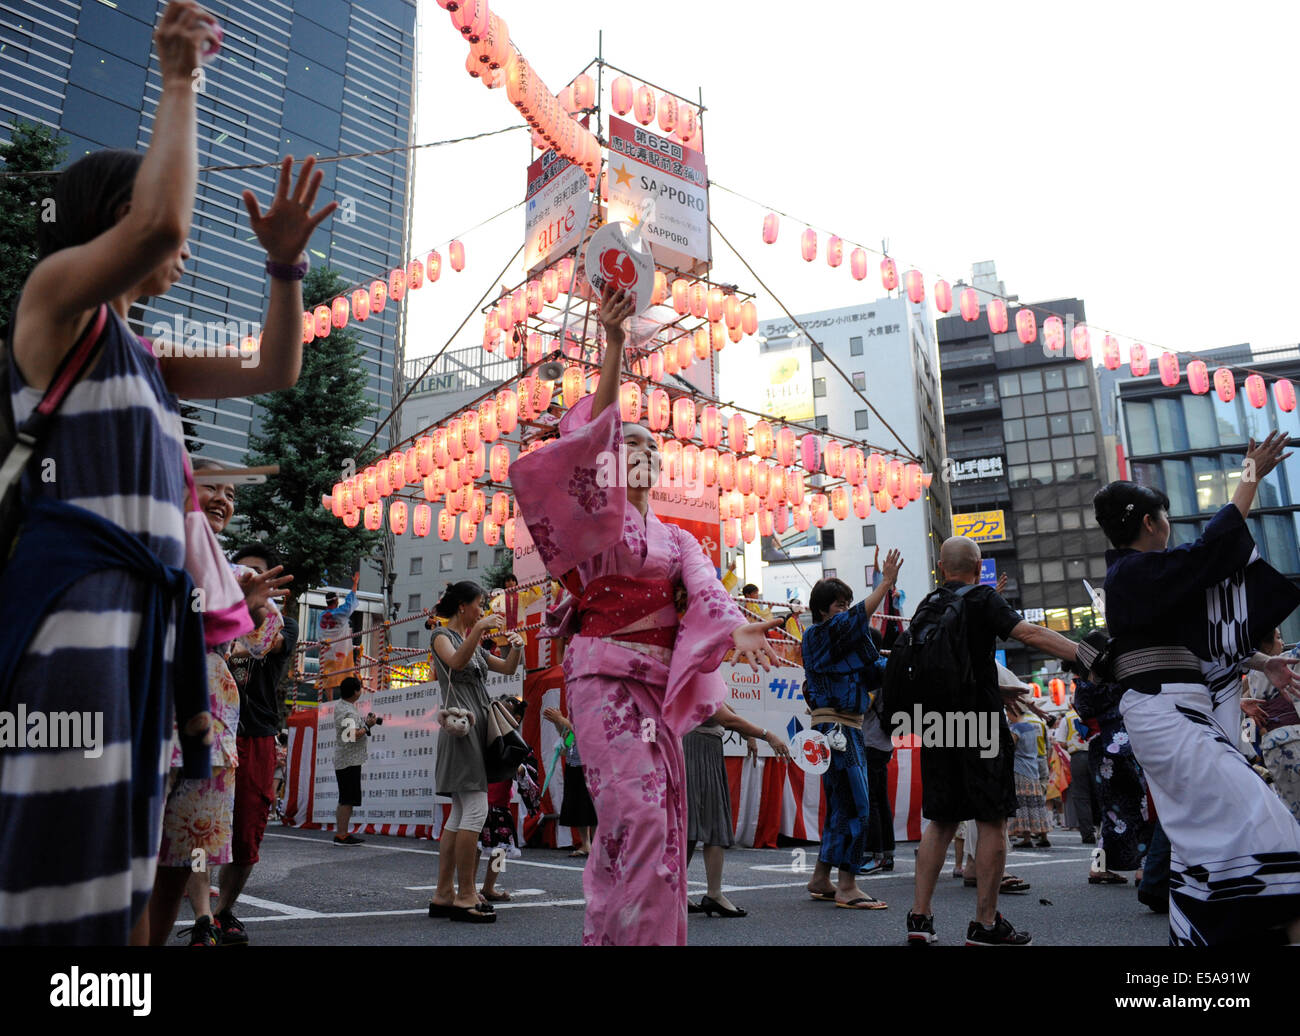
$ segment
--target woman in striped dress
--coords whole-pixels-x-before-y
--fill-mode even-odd
[[[171,356],[161,340],[152,349],[132,334],[124,320],[136,299],[165,294],[183,276],[197,172],[194,70],[217,39],[215,21],[194,2],[170,2],[154,35],[163,84],[147,155],[115,151],[93,153],[62,172],[53,192],[57,220],[39,225],[39,260],[22,289],[9,339],[10,404],[19,425],[28,417],[74,344],[102,320],[102,352],[65,400],[22,478],[24,523],[0,581],[0,709],[33,713],[71,712],[100,717],[102,732],[95,750],[17,747],[0,754],[0,943],[122,944],[145,937],[144,913],[154,876],[174,708],[186,735],[187,776],[207,776],[207,709],[201,632],[194,629],[185,560],[183,437],[176,397],[237,397],[286,388],[296,382],[301,360],[301,292],[298,280],[273,279],[258,364],[237,355]],[[333,208],[308,216],[321,178],[308,159],[290,195],[291,157],[283,162],[273,206],[263,215],[251,191],[243,195],[273,278],[291,277],[312,230]]]

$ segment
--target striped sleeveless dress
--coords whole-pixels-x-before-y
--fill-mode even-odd
[[[133,785],[131,718],[144,689],[131,661],[149,591],[143,581],[124,570],[105,570],[79,580],[56,602],[25,651],[14,680],[16,710],[102,715],[97,758],[78,748],[0,748],[0,944],[125,944],[151,893],[161,832],[164,780],[172,746],[157,744],[158,776],[145,788]],[[110,308],[99,362],[68,394],[21,485],[24,500],[47,495],[92,511],[136,536],[168,566],[184,566],[184,440],[177,401],[166,388],[155,357]],[[11,403],[20,424],[36,407],[43,393],[26,386],[10,351]],[[176,623],[173,615],[167,623],[165,657],[169,668],[175,653]],[[169,715],[159,729],[172,729]]]

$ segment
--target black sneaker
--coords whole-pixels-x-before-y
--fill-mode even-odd
[[[215,916],[214,924],[219,934],[220,944],[225,946],[234,945],[247,945],[249,941],[244,926],[233,914],[233,912],[228,908]]]
[[[349,833],[345,838],[340,838],[336,836],[333,839],[333,844],[340,846],[354,846],[364,844],[365,840]]]
[[[925,946],[938,942],[933,923],[933,915],[917,915],[909,911],[906,918],[907,930],[907,943],[911,946]]]
[[[193,926],[181,934],[190,936],[188,946],[214,947],[220,945],[221,940],[219,931],[214,927],[212,918],[206,915],[196,920]]]
[[[965,945],[970,946],[1026,946],[1032,941],[1029,933],[1017,931],[999,912],[995,917],[995,923],[990,929],[975,921],[970,922]]]

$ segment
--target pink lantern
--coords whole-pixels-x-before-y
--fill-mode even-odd
[[[805,485],[802,472],[792,468],[786,472],[784,480],[785,494],[791,505],[797,507],[803,505],[805,494]]]
[[[1257,374],[1250,374],[1245,380],[1245,386],[1246,396],[1252,407],[1257,409],[1265,407],[1267,401],[1267,392],[1263,378]]]
[[[461,272],[465,267],[465,251],[463,243],[458,240],[453,240],[449,245],[449,262],[454,272]],[[432,267],[433,257],[437,253],[430,253],[431,268]],[[431,273],[430,280],[436,280],[436,276]]]
[[[741,519],[741,531],[742,537],[746,543],[752,543],[755,537],[757,529],[756,519],[754,514],[745,514]]]
[[[655,117],[656,105],[655,92],[647,86],[643,85],[636,90],[634,109],[634,114],[637,121],[644,126],[649,125]]]
[[[626,382],[621,386],[620,395],[620,407],[623,422],[638,423],[641,415],[642,397],[640,386],[634,382]]]
[[[794,464],[796,449],[796,437],[794,431],[788,427],[783,427],[776,433],[776,447],[778,462],[784,467],[788,467]]]
[[[700,480],[700,449],[692,443],[688,442],[683,445],[681,450],[682,468],[682,476],[688,483],[695,484]]]
[[[736,472],[737,488],[740,493],[747,496],[755,492],[755,468],[756,460],[753,456],[740,459],[736,465]]]
[[[755,422],[753,430],[753,450],[756,455],[765,459],[772,455],[775,445],[775,440],[770,423],[761,419]]]
[[[746,419],[743,414],[736,413],[730,419],[728,425],[728,436],[727,443],[729,450],[738,455],[748,451],[748,431]]]
[[[1235,381],[1231,370],[1226,367],[1219,367],[1214,374],[1214,383],[1217,394],[1221,401],[1226,403],[1231,402],[1235,399],[1236,393]]]
[[[510,498],[508,494],[504,492],[498,492],[493,495],[491,509],[491,519],[499,525],[504,523],[510,515]]]
[[[509,461],[509,449],[505,444],[500,443],[493,446],[490,453],[489,471],[492,482],[503,483],[508,479]]]
[[[408,521],[408,506],[405,501],[395,500],[390,503],[388,510],[389,526],[394,535],[400,536],[406,532]]]
[[[916,500],[921,497],[923,489],[922,472],[919,464],[911,463],[904,467],[902,486],[902,494],[910,500]]]
[[[314,313],[305,310],[302,314],[302,331],[301,340],[304,345],[309,344],[315,339],[316,335],[315,330],[316,325]]]
[[[806,532],[811,524],[810,510],[808,505],[804,505],[799,507],[795,510],[794,515],[796,529],[800,532]]]
[[[824,527],[829,516],[829,501],[827,495],[820,493],[813,493],[809,499],[809,507],[812,523],[818,528]]]
[[[788,507],[781,506],[774,511],[774,520],[773,524],[775,534],[782,535],[786,532],[789,526],[790,517]]]
[[[666,299],[668,292],[667,277],[663,271],[655,271],[651,300],[651,304],[656,306],[662,304]]]
[[[850,257],[850,268],[852,277],[856,280],[860,281],[866,278],[868,271],[868,263],[867,254],[863,248],[855,247],[852,251]]]
[[[660,96],[658,103],[657,118],[660,129],[666,134],[670,133],[676,128],[678,119],[678,108],[677,99],[670,94],[665,93]]]
[[[816,472],[820,466],[821,450],[821,441],[817,435],[809,434],[803,436],[800,443],[801,459],[803,468],[810,473]]]
[[[881,491],[884,487],[886,468],[886,462],[880,454],[872,452],[868,457],[866,464],[866,478],[868,489],[873,493]]]
[[[935,305],[937,310],[942,313],[948,313],[952,308],[952,294],[950,285],[944,280],[940,279],[935,284],[934,289]]]
[[[775,533],[775,524],[774,515],[772,511],[768,509],[763,509],[758,512],[758,532],[760,536],[767,537],[772,537]]]
[[[978,317],[980,308],[977,293],[974,288],[968,287],[961,290],[959,301],[959,311],[964,321],[973,323]]]
[[[750,299],[741,304],[741,328],[744,334],[748,335],[752,335],[756,334],[758,329],[757,312],[755,303]]]
[[[722,437],[722,420],[718,409],[711,405],[706,405],[701,412],[700,425],[700,435],[702,444],[706,447],[716,448],[720,445]]]
[[[625,76],[618,76],[611,85],[611,101],[614,111],[620,116],[626,116],[632,109],[634,102],[634,88],[631,80]]]
[[[925,288],[923,274],[917,270],[909,270],[905,276],[905,286],[909,301],[915,304],[921,303],[925,297]]]
[[[852,487],[852,504],[854,515],[859,519],[866,519],[870,514],[870,494],[865,486],[860,485]]]
[[[726,295],[720,286],[712,286],[708,291],[706,302],[706,316],[712,323],[722,320],[725,309]]]
[[[503,536],[506,547],[513,550],[515,546],[515,531],[517,519],[511,517],[504,525],[503,530]]]
[[[490,547],[496,547],[500,541],[502,525],[490,518],[483,523],[483,540],[485,544]]]
[[[1187,375],[1189,388],[1194,394],[1203,395],[1209,391],[1210,380],[1206,364],[1200,360],[1193,360],[1187,364]]]
[[[1273,391],[1275,402],[1279,410],[1289,413],[1294,411],[1296,407],[1296,396],[1294,387],[1289,379],[1282,378],[1274,382]]]
[[[442,262],[440,253],[435,249],[430,252],[427,257],[425,271],[426,277],[426,281],[431,284],[436,282],[440,276]]]
[[[1145,346],[1135,342],[1129,348],[1131,374],[1135,377],[1142,377],[1148,375],[1150,368],[1150,363]]]
[[[577,109],[584,110],[591,108],[595,100],[595,85],[591,77],[584,73],[579,75],[573,82],[573,97]]]
[[[1106,368],[1110,370],[1117,370],[1121,363],[1119,346],[1117,341],[1112,335],[1105,335],[1103,342],[1103,363]]]
[[[515,391],[511,389],[502,389],[496,395],[496,415],[498,427],[503,435],[509,435],[516,429],[518,420],[518,401]]]
[[[891,497],[886,491],[882,490],[874,493],[874,502],[877,511],[882,514],[888,512],[891,508]]]
[[[366,289],[361,288],[353,291],[351,295],[352,313],[356,320],[363,321],[367,319],[371,313],[369,294]]]
[[[694,401],[688,397],[683,396],[678,398],[672,405],[672,415],[673,433],[679,440],[688,440],[694,437],[696,419]],[[712,445],[716,446],[716,442],[710,443],[706,438],[705,445]]]
[[[776,242],[779,232],[779,218],[776,213],[768,212],[764,218],[762,232],[762,238],[765,243],[770,245]]]
[[[313,311],[315,337],[324,338],[329,336],[332,325],[332,312],[329,306],[319,305]]]
[[[1164,352],[1158,358],[1158,367],[1162,384],[1167,387],[1174,387],[1179,383],[1180,375],[1177,354],[1169,352]]]
[[[741,310],[741,302],[733,295],[726,295],[723,301],[723,319],[730,330],[739,330],[741,326],[740,314]]]
[[[677,278],[672,282],[671,293],[673,308],[680,315],[685,315],[690,312],[690,282],[682,278]]]
[[[902,490],[903,463],[897,459],[887,462],[884,488],[892,499],[900,495]]]
[[[684,144],[689,144],[696,139],[700,128],[699,123],[699,117],[694,107],[688,104],[680,106],[678,117],[677,137]]]
[[[997,334],[1006,333],[1008,326],[1007,308],[1004,301],[1000,299],[991,299],[986,307],[986,316],[991,333]]]
[[[660,387],[650,390],[647,410],[649,427],[653,431],[662,431],[668,427],[670,419],[670,404],[668,393]]]
[[[729,492],[735,489],[736,456],[730,452],[720,452],[717,467],[717,480],[720,487],[724,490]]]
[[[350,309],[348,299],[341,296],[334,299],[331,305],[331,314],[333,327],[341,329],[348,325]]]
[[[720,322],[710,323],[710,342],[714,352],[721,352],[725,347],[728,336],[727,330],[724,324]]]
[[[690,295],[690,306],[691,314],[700,319],[706,319],[708,312],[708,285],[701,281],[697,281],[692,284]]]
[[[370,531],[378,531],[383,526],[383,505],[377,502],[375,503],[367,504],[364,513],[364,520],[365,528]]]
[[[424,267],[420,260],[416,259],[411,259],[407,266],[407,286],[408,290],[418,290],[424,285]]]
[[[468,545],[474,542],[477,537],[477,523],[473,521],[470,512],[466,511],[460,515],[458,520],[459,526],[459,536],[461,543]]]
[[[849,447],[844,452],[844,476],[851,486],[857,487],[862,483],[865,476],[865,457],[862,451],[856,447]]]
[[[355,509],[345,512],[343,519],[345,526],[349,528],[354,528],[358,525],[359,519],[359,512]]]
[[[843,244],[842,239],[837,236],[831,236],[828,240],[826,257],[828,265],[833,268],[837,268],[842,263],[843,257]]]
[[[830,503],[831,511],[836,520],[842,521],[847,518],[849,511],[849,502],[848,491],[842,486],[834,488],[830,495]]]
[[[1027,345],[1032,344],[1038,339],[1038,330],[1035,315],[1031,309],[1023,308],[1016,313],[1016,321],[1017,333],[1020,343]]]
[[[740,524],[738,519],[728,519],[722,522],[723,527],[724,541],[729,550],[737,547],[740,540]]]
[[[881,259],[881,275],[882,283],[886,291],[892,291],[898,286],[898,278],[896,265],[894,260],[887,256]]]
[[[716,449],[710,448],[704,448],[700,453],[700,474],[705,486],[710,487],[716,484],[719,455]]]
[[[693,332],[693,352],[696,359],[704,360],[709,357],[711,350],[711,332],[709,326],[701,326]]]
[[[453,538],[456,522],[455,516],[450,508],[445,507],[440,512],[438,517],[437,528],[439,538],[443,541],[449,541]]]
[[[1085,324],[1077,324],[1072,332],[1073,357],[1077,360],[1087,360],[1090,356],[1090,336]]]
[[[806,228],[801,237],[801,255],[804,260],[810,262],[816,259],[817,252],[817,236],[816,231],[811,228]]]
[[[827,475],[833,478],[840,478],[844,469],[844,449],[842,444],[835,440],[829,440],[826,445],[823,457],[823,469]]]
[[[1065,334],[1063,321],[1059,316],[1051,315],[1044,321],[1043,328],[1044,343],[1047,350],[1053,353],[1062,353],[1064,349]]]
[[[427,537],[431,529],[432,513],[431,507],[427,503],[416,504],[413,513],[413,532],[416,537],[421,538]]]
[[[395,301],[400,301],[405,294],[407,277],[405,269],[399,268],[395,268],[390,271],[388,278],[388,294],[391,299]]]

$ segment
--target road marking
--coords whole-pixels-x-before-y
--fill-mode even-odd
[[[555,869],[581,873],[585,868],[581,866],[553,864],[507,858],[506,868],[517,866],[529,866],[550,869]],[[367,843],[359,848],[370,848],[382,850],[439,856],[438,850],[384,845]],[[304,841],[324,845],[329,844],[332,839],[315,838],[304,836],[296,836],[273,833],[269,833],[264,837]]]
[[[814,868],[806,864],[801,868],[792,867],[789,862],[780,864],[772,864],[750,865],[748,870],[760,872],[803,874],[811,874]],[[1090,861],[1091,855],[1086,856],[1058,857],[1045,859],[1040,856],[1034,859],[1023,862],[1017,861],[1015,865],[1019,867],[1037,866],[1055,863],[1074,863]],[[865,875],[859,875],[859,879],[866,878],[886,878],[900,875],[914,875],[914,870],[900,869],[890,872],[875,871]]]
[[[521,896],[537,896],[546,894],[545,890],[541,889],[516,889],[509,892],[512,897]],[[405,886],[404,889],[410,891],[427,891],[436,890],[437,885],[421,885],[419,886]]]
[[[427,916],[427,906],[416,909],[380,910],[374,911],[315,913],[308,917],[284,916],[255,917],[241,918],[243,924],[297,920],[345,919],[369,917],[398,916]],[[546,907],[562,907],[585,906],[585,900],[581,899],[562,900],[525,903],[499,903],[494,905],[495,912],[499,913],[504,910]]]

